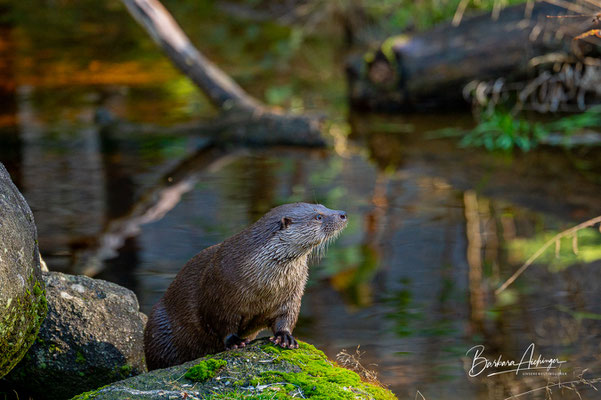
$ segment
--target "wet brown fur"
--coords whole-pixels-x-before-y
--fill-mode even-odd
[[[284,331],[291,333],[296,323],[308,274],[307,260],[310,253],[316,249],[320,250],[346,226],[346,214],[340,211],[330,210],[320,205],[297,203],[280,206],[272,210],[250,227],[218,244],[203,250],[195,256],[183,267],[169,287],[162,299],[154,306],[145,329],[145,346],[146,360],[149,370],[176,365],[206,355],[225,350],[225,339],[233,334],[252,341],[263,328],[270,328],[275,333]]]

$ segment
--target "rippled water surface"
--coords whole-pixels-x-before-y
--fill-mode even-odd
[[[35,28],[41,17],[21,4],[12,6],[17,21],[2,27],[3,75],[0,157],[32,207],[38,226],[40,249],[50,269],[93,276],[122,284],[136,292],[143,312],[149,312],[183,264],[197,252],[236,233],[278,204],[295,201],[317,202],[349,213],[349,225],[318,265],[313,266],[295,335],[320,347],[333,359],[344,349],[352,355],[360,345],[361,361],[401,398],[454,399],[501,399],[531,390],[537,390],[520,398],[545,398],[544,386],[557,382],[557,376],[509,373],[486,377],[499,368],[483,370],[477,364],[468,378],[474,357],[473,346],[484,345],[483,358],[519,361],[532,343],[535,357],[563,360],[561,381],[580,381],[576,387],[585,399],[598,395],[580,379],[601,378],[601,274],[601,238],[595,226],[558,241],[498,297],[493,292],[540,247],[560,231],[601,214],[601,164],[598,151],[541,150],[530,154],[494,154],[472,149],[459,149],[453,141],[427,138],[430,130],[469,123],[470,115],[424,115],[399,119],[351,115],[347,126],[341,116],[336,123],[350,127],[350,139],[337,142],[336,151],[285,148],[202,150],[201,135],[172,135],[167,129],[175,124],[212,115],[211,109],[189,83],[170,67],[116,1],[101,5],[114,19],[106,25],[74,6],[61,6],[87,23],[68,25],[49,19],[62,29],[47,35]],[[305,39],[292,56],[285,53],[294,34],[283,28],[224,19],[194,26],[193,21],[205,21],[200,4],[190,11],[183,5],[173,9],[194,36],[213,35],[206,45],[218,62],[233,62],[235,51],[240,66],[229,70],[253,94],[302,111],[318,111],[326,104],[331,115],[344,115],[341,54],[324,50],[318,39]],[[166,127],[149,129],[100,128],[93,117],[102,108],[130,121]],[[578,398],[575,390],[551,386],[553,398]],[[329,54],[327,72],[314,58]],[[223,50],[222,40],[232,41],[234,49]],[[268,44],[257,50],[253,36]]]

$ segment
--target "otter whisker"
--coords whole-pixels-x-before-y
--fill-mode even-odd
[[[330,244],[340,235],[340,230],[331,235],[314,248],[311,253],[309,257],[309,262],[313,265],[317,264],[326,254]]]

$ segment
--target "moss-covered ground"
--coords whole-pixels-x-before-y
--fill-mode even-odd
[[[221,353],[174,367],[143,374],[75,397],[74,399],[212,399],[276,399],[281,400],[295,398],[324,399],[397,399],[392,392],[376,384],[364,382],[355,372],[346,369],[327,359],[323,352],[308,344],[301,342],[299,349],[287,350],[273,346],[267,339],[260,339],[252,343],[245,348]]]

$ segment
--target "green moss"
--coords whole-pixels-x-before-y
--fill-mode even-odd
[[[83,354],[79,349],[76,353],[76,355],[75,359],[76,363],[81,364],[85,364],[86,362],[86,360]]]
[[[305,343],[300,343],[300,348],[295,350],[285,350],[270,344],[264,339],[251,344],[241,351],[245,359],[230,357],[233,352],[225,352],[208,359],[199,360],[168,369],[154,371],[109,386],[108,390],[87,392],[74,399],[103,399],[124,398],[119,392],[125,389],[149,391],[171,390],[186,392],[198,398],[214,400],[236,399],[275,400],[285,400],[302,398],[311,399],[360,399],[389,400],[396,399],[392,393],[385,389],[363,382],[358,375],[353,372],[340,367],[335,363],[328,360],[322,352]],[[195,381],[193,386],[189,385],[191,379]]]
[[[4,376],[22,359],[26,352],[36,339],[39,329],[47,312],[47,304],[43,282],[37,280],[33,271],[26,281],[31,286],[26,289],[24,295],[12,299],[7,306],[8,310],[4,319],[0,321],[0,348],[7,349],[0,354],[0,377]]]
[[[122,376],[131,376],[133,368],[131,365],[127,364],[120,367],[120,372]]]
[[[269,387],[265,392],[261,393],[250,393],[246,391],[238,390],[232,392],[224,393],[214,393],[208,397],[211,400],[284,400],[290,398],[286,396],[279,393],[275,390],[269,390]]]
[[[217,371],[228,363],[224,360],[214,359],[209,359],[201,361],[196,365],[192,367],[186,372],[185,376],[186,378],[194,381],[201,382],[211,378],[215,376]]]
[[[42,289],[40,284],[39,286],[39,282],[35,282],[37,283],[34,286],[34,294],[37,296],[41,296],[39,295],[45,294],[45,292],[43,288]]]
[[[125,379],[134,375],[133,372],[134,368],[132,365],[126,364],[125,365],[115,366],[113,370],[114,378],[114,380],[120,380]]]
[[[95,390],[82,393],[72,398],[71,400],[88,400],[93,399],[97,396],[100,391],[110,385],[106,385],[104,386],[99,388]]]
[[[278,371],[264,371],[256,381],[251,383],[255,386],[266,384],[284,383],[283,388],[288,395],[299,388],[305,397],[316,399],[355,399],[359,397],[373,397],[377,399],[396,399],[392,392],[380,387],[362,381],[358,375],[329,361],[323,352],[308,344],[299,341],[299,350],[286,350],[270,345],[261,346],[264,351],[275,356],[277,360],[288,362],[300,368],[302,372],[294,373],[289,373]]]
[[[405,35],[398,35],[390,37],[383,42],[380,48],[381,51],[392,66],[396,66],[396,58],[394,52],[394,46],[406,43],[410,40],[409,36]]]

